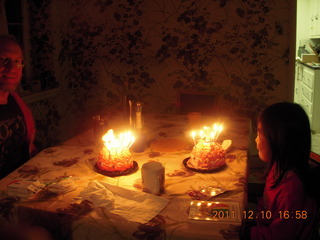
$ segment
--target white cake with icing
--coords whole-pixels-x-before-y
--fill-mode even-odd
[[[189,167],[201,170],[212,170],[217,169],[221,167],[226,164],[226,158],[225,160],[226,150],[223,149],[221,145],[215,142],[206,142],[202,140],[201,140],[194,146],[192,152],[191,151],[191,156],[187,163]]]

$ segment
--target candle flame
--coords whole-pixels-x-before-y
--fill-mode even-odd
[[[110,155],[114,155],[119,154],[124,151],[128,150],[131,146],[135,140],[135,138],[131,133],[130,131],[122,133],[121,132],[117,138],[114,134],[114,133],[113,129],[110,129],[106,134],[102,136],[102,140],[104,141],[104,145],[107,149],[108,150]]]
[[[199,140],[203,141],[207,143],[215,142],[219,136],[223,129],[223,126],[220,124],[215,124],[217,123],[213,124],[211,128],[206,126],[205,126],[199,131],[198,132],[194,131],[191,132],[191,135],[195,145],[196,145],[197,139],[199,142]],[[195,138],[198,136],[198,139]]]
[[[194,139],[196,135],[196,133],[197,132],[193,131],[191,133],[192,138]]]

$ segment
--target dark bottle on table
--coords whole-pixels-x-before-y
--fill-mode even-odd
[[[123,86],[122,93],[123,97],[122,102],[122,112],[123,116],[122,116],[124,121],[126,122],[128,120],[129,114],[129,85],[127,81],[125,81]]]
[[[145,137],[143,133],[142,114],[142,106],[140,102],[138,102],[136,103],[135,114],[135,137],[136,137],[135,141],[132,146],[132,150],[137,153],[143,152],[145,150],[146,146],[146,141]]]
[[[93,123],[94,138],[97,143],[103,143],[102,138],[103,135],[107,133],[108,129],[108,120],[107,116],[101,115],[95,115],[92,117]]]

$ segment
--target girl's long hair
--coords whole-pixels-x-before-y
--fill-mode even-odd
[[[311,133],[309,120],[307,115],[303,108],[298,104],[285,102],[281,102],[272,105],[263,110],[258,119],[261,124],[263,132],[269,144],[271,152],[271,160],[268,166],[267,172],[269,172],[273,165],[275,168],[275,181],[272,187],[276,187],[282,180],[290,170],[294,171],[298,176],[302,182],[306,191],[310,194],[309,187],[309,158],[311,147]]]

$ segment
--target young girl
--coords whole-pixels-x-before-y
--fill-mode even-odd
[[[264,239],[268,240],[275,239],[317,239],[318,209],[311,187],[312,183],[310,175],[309,164],[309,158],[311,143],[311,136],[309,120],[305,112],[299,104],[282,102],[274,104],[266,108],[261,114],[258,119],[258,134],[256,140],[259,157],[268,164],[266,183],[263,196],[254,215],[257,224],[246,229],[242,239]]]

